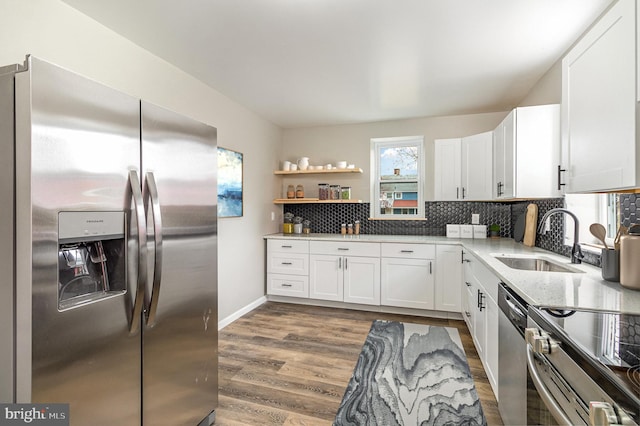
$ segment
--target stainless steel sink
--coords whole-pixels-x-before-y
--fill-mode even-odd
[[[494,256],[495,258],[511,268],[515,269],[533,271],[560,272],[571,273],[582,272],[582,271],[560,264],[544,258],[532,257],[499,256]]]

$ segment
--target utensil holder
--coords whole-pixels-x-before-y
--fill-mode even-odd
[[[609,281],[616,282],[620,282],[620,251],[613,249],[602,249],[601,261],[602,275],[603,279]]]

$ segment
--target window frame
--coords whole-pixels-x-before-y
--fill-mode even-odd
[[[375,138],[370,139],[370,203],[370,219],[387,220],[426,220],[425,215],[425,169],[426,167],[425,158],[424,135],[414,136]],[[416,214],[384,214],[380,213],[380,200],[381,195],[380,191],[381,183],[386,182],[381,179],[381,165],[379,153],[382,148],[386,148],[401,147],[402,146],[416,146],[418,151],[417,168],[417,200],[418,204]],[[406,180],[402,182],[411,182],[414,180]],[[395,191],[391,192],[395,199]]]

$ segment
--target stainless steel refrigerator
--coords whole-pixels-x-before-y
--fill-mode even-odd
[[[218,400],[217,355],[217,230],[216,129],[135,98],[29,55],[24,64],[0,68],[0,280],[0,403],[69,403],[71,425],[212,425]]]

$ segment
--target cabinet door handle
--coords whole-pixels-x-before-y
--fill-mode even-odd
[[[456,199],[459,199],[459,187],[457,187],[456,190]]]
[[[339,262],[338,269],[342,269],[342,258],[340,257],[338,258]]]
[[[282,265],[292,265],[292,262],[281,262]]]
[[[566,184],[561,182],[561,173],[566,171],[566,169],[562,169],[560,164],[557,167],[557,183],[558,181],[557,190],[559,191],[563,188],[561,187],[566,185]]]
[[[411,250],[402,250],[399,252],[404,253],[412,253],[415,251]]]
[[[292,284],[284,283],[280,285],[283,287],[292,287]]]
[[[429,265],[429,273],[431,276],[432,272],[432,263],[430,260]]]
[[[485,308],[484,303],[484,298],[485,296],[483,292],[479,290],[478,291],[478,307],[481,312]]]
[[[344,268],[345,270],[348,269],[348,260],[346,257],[344,260]]]
[[[462,187],[462,199],[465,199],[466,194],[465,196],[465,194],[466,190],[465,192],[465,187]]]

